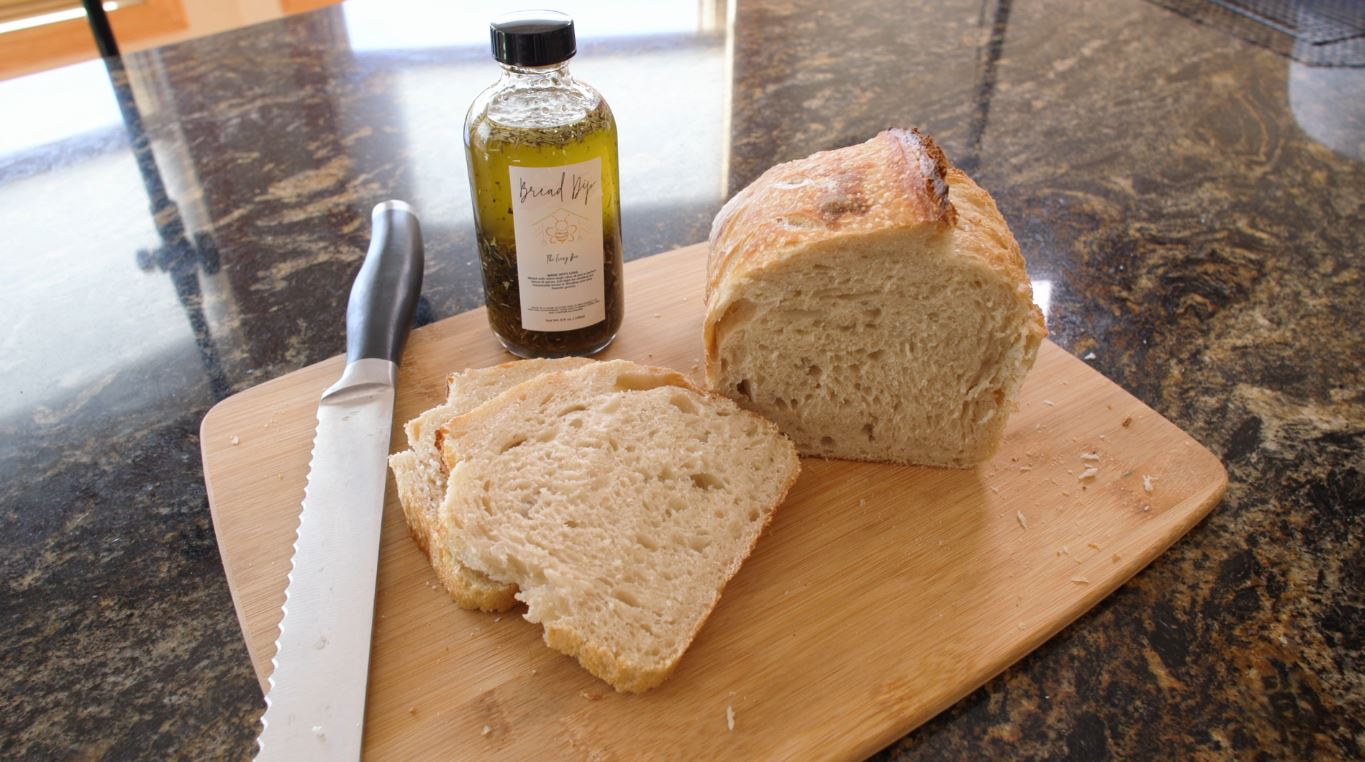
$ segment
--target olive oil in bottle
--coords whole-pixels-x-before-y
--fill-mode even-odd
[[[525,358],[596,354],[614,339],[623,318],[623,292],[616,126],[611,111],[599,92],[572,77],[566,64],[576,51],[574,24],[568,16],[551,11],[526,11],[499,17],[490,26],[494,58],[503,66],[503,77],[474,100],[466,119],[465,141],[485,297],[491,330],[509,351]]]

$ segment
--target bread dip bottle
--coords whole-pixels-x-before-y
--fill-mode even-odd
[[[600,93],[571,76],[567,63],[577,52],[573,19],[561,13],[541,10],[519,12],[498,17],[490,26],[493,55],[503,69],[502,78],[477,97],[467,115],[464,134],[487,314],[492,331],[510,352],[523,357],[555,357],[595,354],[613,341],[623,318],[622,254],[620,226],[617,133],[613,115]]]

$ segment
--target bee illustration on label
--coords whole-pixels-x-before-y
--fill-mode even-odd
[[[562,244],[574,242],[578,238],[580,227],[589,220],[563,208],[559,208],[536,223],[536,226],[542,230],[545,243],[554,244]]]

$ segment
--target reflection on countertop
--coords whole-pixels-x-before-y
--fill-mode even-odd
[[[580,51],[575,70],[608,95],[621,127],[623,222],[628,259],[705,239],[718,206],[772,163],[863,140],[888,124],[921,126],[995,195],[1023,248],[1055,340],[1190,432],[1226,460],[1232,485],[1215,514],[1137,578],[1031,656],[882,754],[888,759],[1009,757],[1136,758],[1211,756],[1358,757],[1365,704],[1356,666],[1362,646],[1365,389],[1365,302],[1359,253],[1365,249],[1365,93],[1358,71],[1307,68],[1142,0],[934,2],[763,0],[720,10],[710,3],[561,3],[579,19]],[[484,17],[441,2],[352,3],[153,51],[0,83],[0,113],[25,115],[0,127],[0,313],[0,546],[4,647],[0,756],[246,756],[262,705],[221,574],[199,468],[197,422],[216,400],[339,351],[345,290],[367,244],[369,207],[387,197],[407,198],[422,212],[429,260],[421,319],[438,320],[482,303],[460,136],[465,107],[496,74],[485,50]]]

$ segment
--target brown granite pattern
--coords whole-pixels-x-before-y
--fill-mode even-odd
[[[722,201],[772,163],[863,140],[886,125],[920,126],[994,194],[1022,244],[1034,282],[1049,282],[1052,337],[1194,435],[1223,458],[1231,475],[1227,497],[1208,519],[1139,576],[1045,646],[879,756],[884,759],[1340,759],[1365,757],[1364,589],[1365,215],[1365,70],[1318,72],[1141,0],[1067,0],[930,2],[763,0],[736,6],[732,63],[727,74],[725,31],[582,40],[580,72],[607,93],[621,125],[625,246],[630,259],[702,239]],[[36,147],[0,151],[0,227],[11,235],[0,276],[0,575],[0,758],[241,758],[250,755],[261,703],[219,567],[198,461],[197,422],[216,399],[338,352],[345,288],[366,247],[368,207],[401,196],[422,210],[429,260],[421,319],[439,319],[481,302],[458,133],[465,106],[490,75],[481,51],[460,47],[360,48],[337,8],[130,57],[113,82],[130,86],[142,124],[112,116],[103,126]],[[35,107],[0,82],[0,114]],[[160,187],[136,164],[151,145]],[[97,63],[75,73],[107,77]]]

